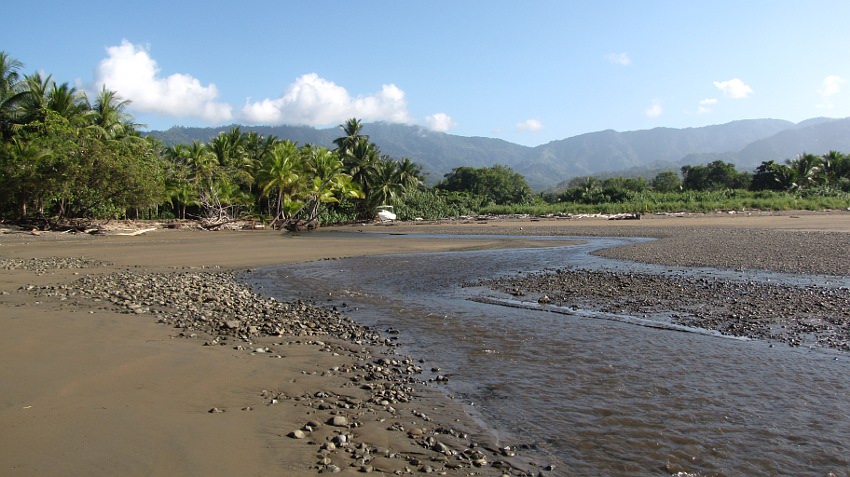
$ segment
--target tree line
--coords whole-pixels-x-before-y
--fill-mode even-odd
[[[383,154],[362,132],[362,123],[354,118],[341,125],[343,136],[334,141],[336,148],[331,149],[243,131],[236,127],[206,142],[166,147],[156,140],[142,135],[127,108],[130,103],[104,87],[92,102],[84,91],[39,73],[21,75],[22,63],[0,50],[0,216],[24,221],[75,218],[198,218],[220,223],[237,217],[260,216],[281,227],[311,225],[324,213],[332,220],[368,219],[377,205],[400,202],[403,195],[422,189],[424,177],[420,166],[405,158],[398,161]]]
[[[850,156],[834,150],[820,156],[805,153],[782,164],[766,160],[753,173],[737,171],[734,164],[719,161],[660,172],[653,179],[576,177],[562,190],[533,194],[524,177],[503,164],[480,168],[456,167],[432,187],[427,187],[421,166],[404,157],[400,161],[383,154],[362,130],[362,122],[354,117],[340,126],[342,133],[331,149],[232,128],[207,142],[166,147],[156,139],[142,135],[127,108],[130,103],[104,87],[91,101],[85,92],[38,73],[21,75],[23,64],[0,50],[0,218],[24,221],[47,221],[71,218],[157,218],[202,219],[213,225],[244,217],[258,218],[278,227],[298,228],[324,222],[371,220],[378,205],[393,204],[400,219],[437,218],[471,214],[501,206],[525,211],[542,204],[600,205],[605,204],[650,203],[645,194],[669,194],[740,190],[850,197]]]
[[[555,192],[543,192],[540,197],[547,203],[572,202],[583,204],[619,203],[631,201],[636,194],[648,192],[663,193],[712,192],[728,190],[767,191],[794,193],[818,193],[824,195],[844,196],[850,193],[850,155],[836,151],[831,151],[820,156],[804,153],[781,164],[771,160],[763,162],[751,173],[738,170],[733,163],[716,161],[703,165],[685,165],[679,171],[671,170],[658,173],[653,179],[618,177],[603,179],[591,177],[578,177],[571,180],[563,190]]]

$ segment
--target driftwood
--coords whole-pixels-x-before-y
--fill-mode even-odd
[[[156,229],[157,228],[154,227],[150,228],[142,229],[132,232],[120,233],[116,233],[110,235],[127,236],[136,236],[141,235],[148,232],[156,230]]]
[[[301,220],[297,220],[289,223],[284,226],[285,229],[291,232],[299,232],[305,230],[315,230],[320,226],[319,221],[314,219],[314,220],[308,222]]]
[[[624,214],[619,214],[609,217],[608,220],[641,220],[641,213],[622,213]]]
[[[141,229],[130,232],[109,232],[102,228],[90,229],[86,232],[90,234],[102,235],[125,236],[136,236],[144,234],[148,232],[156,230],[156,227],[149,228]]]
[[[232,219],[228,219],[207,224],[202,223],[200,224],[201,228],[208,230],[212,230],[221,227],[230,223],[242,221],[243,219],[234,218]]]

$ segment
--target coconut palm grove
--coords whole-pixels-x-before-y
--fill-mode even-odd
[[[480,168],[458,167],[438,181],[429,181],[419,165],[406,158],[388,157],[362,131],[362,122],[354,117],[342,124],[333,149],[265,135],[235,127],[205,142],[167,146],[144,134],[127,111],[129,101],[104,87],[95,97],[42,73],[24,74],[24,63],[0,50],[0,219],[47,229],[74,219],[196,219],[211,228],[231,221],[249,219],[280,228],[298,229],[323,224],[373,220],[377,206],[393,205],[399,219],[432,219],[486,213],[560,214],[567,213],[637,213],[758,209],[762,210],[850,208],[850,156],[835,150],[821,156],[803,153],[787,162],[765,161],[753,172],[738,172],[733,164],[720,161],[657,173],[654,177],[576,177],[556,190],[534,193],[521,175],[502,165]]]

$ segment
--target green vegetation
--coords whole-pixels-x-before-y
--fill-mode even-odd
[[[340,126],[342,134],[330,149],[231,128],[208,141],[168,146],[142,135],[126,110],[129,103],[105,88],[91,102],[85,93],[42,74],[21,75],[23,64],[0,51],[0,218],[49,226],[53,221],[74,218],[194,218],[213,226],[243,217],[257,218],[278,227],[296,228],[359,220],[373,220],[376,206],[393,205],[400,220],[433,219],[481,213],[505,214],[614,213],[738,210],[839,209],[850,207],[850,156],[836,151],[819,156],[805,153],[783,164],[767,160],[752,172],[738,172],[734,164],[718,161],[659,173],[654,179],[575,177],[562,190],[534,195],[524,177],[506,166],[453,168],[433,189],[424,187],[422,168],[408,159],[396,160],[383,154],[362,130],[362,123],[353,117]]]
[[[345,135],[337,140],[335,150],[241,131],[237,126],[205,143],[167,147],[152,139],[141,136],[131,116],[124,111],[130,102],[120,99],[115,92],[103,89],[92,104],[83,92],[39,74],[21,76],[23,64],[0,51],[0,217],[49,225],[52,221],[73,218],[200,218],[213,225],[244,217],[259,217],[279,227],[309,227],[322,218],[332,222],[360,219],[371,220],[377,204],[401,204],[404,197],[422,188],[422,169],[408,159],[398,161],[380,154],[379,148],[360,132],[361,122],[353,118],[342,126]]]
[[[778,164],[773,161],[763,162],[753,174],[737,171],[733,164],[715,161],[706,165],[684,166],[681,170],[682,177],[675,171],[662,171],[647,185],[642,179],[620,178],[597,180],[591,177],[576,178],[569,183],[566,190],[541,194],[541,201],[531,207],[489,207],[481,210],[486,213],[525,213],[542,215],[560,213],[639,213],[688,211],[697,212],[753,209],[758,210],[809,210],[842,209],[850,207],[850,157],[835,150],[821,156],[803,154],[785,164]]]
[[[533,194],[524,177],[506,166],[500,165],[495,165],[492,167],[476,168],[466,167],[459,167],[452,170],[435,188],[442,190],[456,192],[465,192],[481,198],[483,205],[505,205],[512,204],[521,205],[533,203]]]

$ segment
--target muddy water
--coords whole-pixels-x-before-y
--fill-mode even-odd
[[[634,239],[596,239],[582,246],[358,258],[258,270],[252,280],[280,298],[307,298],[337,306],[364,324],[397,334],[403,353],[424,358],[426,370],[435,367],[451,378],[444,391],[461,400],[508,444],[527,443],[557,464],[553,475],[762,475],[803,476],[850,475],[850,355],[811,350],[642,325],[640,321],[581,314],[567,315],[481,303],[469,300],[485,291],[460,286],[479,279],[568,266],[721,276],[727,278],[847,286],[828,277],[799,277],[706,269],[692,270],[637,265],[591,257],[588,252]]]

